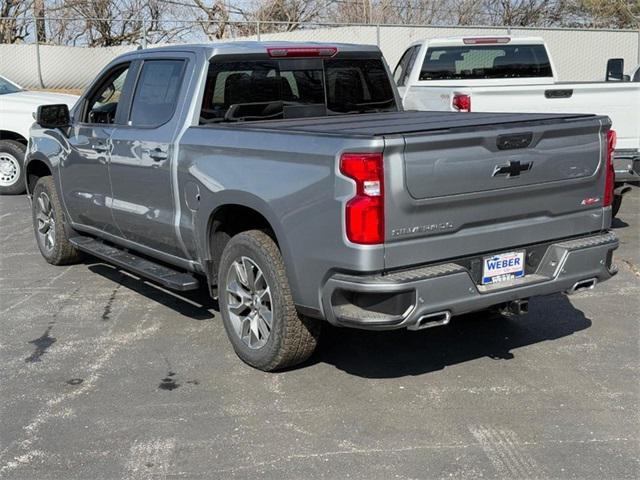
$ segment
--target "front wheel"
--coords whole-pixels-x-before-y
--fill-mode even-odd
[[[47,262],[56,265],[65,265],[75,263],[81,260],[82,254],[70,243],[64,223],[64,217],[62,208],[52,176],[44,176],[38,180],[34,188],[32,202],[32,213],[35,235],[40,252]]]
[[[26,189],[25,182],[24,167],[24,160],[26,148],[22,143],[12,140],[0,140],[0,195],[15,195],[24,193]]]
[[[294,305],[281,253],[272,238],[262,231],[253,230],[240,233],[230,239],[223,252],[220,263],[218,279],[219,303],[225,329],[237,355],[247,364],[264,371],[272,371],[301,363],[311,355],[317,346],[320,334],[320,321],[299,315]]]

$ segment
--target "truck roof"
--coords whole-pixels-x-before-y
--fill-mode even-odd
[[[251,54],[261,54],[266,53],[266,49],[275,47],[304,48],[313,48],[334,47],[338,49],[338,52],[363,52],[380,53],[379,47],[372,45],[353,44],[343,43],[313,42],[271,41],[235,41],[233,42],[220,42],[202,43],[169,45],[157,47],[151,47],[130,52],[122,56],[137,56],[164,51],[171,52],[173,51],[201,53],[208,57],[216,55]]]
[[[498,39],[507,39],[506,44],[516,45],[529,44],[537,44],[544,45],[545,43],[543,37],[529,36],[516,36],[497,34],[495,35],[473,35],[457,36],[433,38],[427,38],[415,42],[411,45],[422,45],[423,43],[427,43],[431,46],[456,46],[465,44],[465,40],[469,41],[470,39],[482,41],[478,44],[492,44],[487,40]]]

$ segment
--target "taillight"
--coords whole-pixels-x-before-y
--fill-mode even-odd
[[[605,169],[605,189],[603,199],[603,203],[604,207],[612,205],[613,202],[614,192],[615,174],[613,160],[617,137],[615,130],[609,130],[607,134],[607,151]]]
[[[347,202],[345,210],[346,235],[351,242],[361,244],[379,244],[384,242],[384,176],[383,157],[382,153],[344,153],[340,159],[340,171],[346,176],[354,180],[356,184],[356,194]]]
[[[466,94],[454,94],[453,98],[452,103],[453,108],[461,112],[471,112],[471,96]]]

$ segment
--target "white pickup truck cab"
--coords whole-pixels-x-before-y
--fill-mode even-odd
[[[411,44],[404,53],[394,71],[394,79],[398,87],[405,109],[410,110],[478,112],[577,113],[591,113],[609,116],[617,135],[617,144],[615,157],[616,181],[616,198],[614,212],[619,208],[622,196],[631,188],[625,182],[640,182],[640,82],[586,82],[564,83],[558,82],[553,62],[543,39],[536,37],[482,37],[458,37],[423,40]]]
[[[25,182],[23,164],[30,128],[34,121],[33,115],[39,105],[65,103],[70,109],[79,97],[74,95],[26,90],[6,77],[0,76],[0,195],[11,194],[20,194],[25,192]]]

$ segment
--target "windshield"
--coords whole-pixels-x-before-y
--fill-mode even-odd
[[[420,75],[420,80],[517,78],[526,77],[552,77],[552,71],[549,59],[543,45],[470,45],[455,47],[432,47],[427,51]]]
[[[304,59],[263,60],[236,62],[212,62],[209,69],[199,123],[206,124],[227,121],[278,119],[386,111],[397,111],[393,89],[381,59],[326,59],[302,58]]]
[[[5,94],[16,93],[22,91],[21,89],[3,77],[0,76],[0,95]]]

